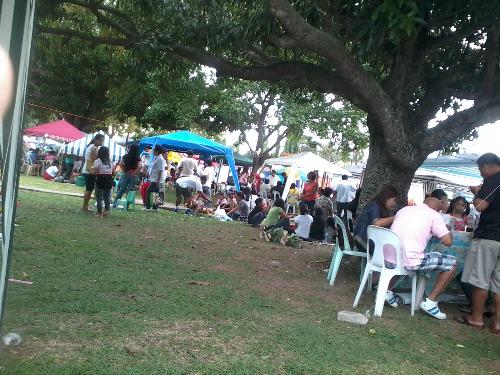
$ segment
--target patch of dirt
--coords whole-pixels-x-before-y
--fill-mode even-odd
[[[81,351],[87,347],[91,346],[91,343],[78,343],[71,341],[59,340],[55,338],[47,339],[34,336],[24,338],[19,346],[14,346],[4,347],[4,352],[10,355],[22,357],[24,359],[34,359],[42,356],[44,357],[49,356],[53,357],[56,363],[61,364],[70,361],[80,360]]]
[[[127,338],[123,343],[124,350],[130,355],[140,355],[151,347],[162,348],[174,355],[177,362],[184,363],[193,360],[215,363],[214,362],[227,360],[232,357],[244,355],[248,338],[239,337],[230,339],[224,339],[218,334],[216,326],[212,326],[202,320],[194,321],[177,321],[170,325],[159,322],[153,322],[153,327],[142,335],[134,338]]]
[[[329,266],[332,249],[332,246],[319,246],[315,244],[304,243],[302,248],[292,248],[273,243],[268,243],[258,237],[258,231],[253,231],[253,235],[255,240],[252,245],[256,248],[251,252],[245,251],[244,246],[234,257],[239,262],[231,266],[237,267],[234,272],[238,272],[238,263],[245,263],[254,268],[254,279],[250,284],[266,296],[277,295],[286,300],[291,300],[296,306],[305,306],[309,303],[303,300],[309,297],[317,298],[323,303],[335,302],[337,304],[352,304],[352,298],[358,285],[359,263],[357,259],[353,261],[346,257],[345,262],[343,262],[334,288],[327,285],[325,269]]]

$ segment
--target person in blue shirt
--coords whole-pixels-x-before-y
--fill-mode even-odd
[[[400,196],[399,192],[392,185],[386,185],[379,192],[364,208],[358,218],[354,231],[354,239],[358,251],[367,251],[367,230],[369,225],[373,225],[388,228],[392,225],[396,212],[397,200]],[[386,293],[385,299],[388,305],[396,309],[400,304],[404,304],[404,300],[398,295],[392,292],[392,288],[395,282],[394,278],[389,285],[389,289]],[[373,250],[370,245],[369,251],[373,256]]]
[[[364,208],[358,218],[354,231],[354,238],[359,251],[366,251],[367,247],[367,230],[369,225],[373,225],[388,228],[392,225],[396,209],[397,200],[400,196],[399,192],[392,185],[386,185],[379,192]]]

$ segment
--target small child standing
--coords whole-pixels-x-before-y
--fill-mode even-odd
[[[300,214],[295,217],[294,221],[296,225],[295,233],[304,240],[308,240],[310,235],[311,224],[313,223],[313,217],[309,213],[308,205],[304,203],[300,203],[299,206]]]
[[[109,148],[102,146],[98,149],[98,154],[93,166],[92,173],[96,175],[96,190],[97,214],[101,217],[106,217],[109,215],[110,211],[111,191],[113,186],[113,165],[110,159]],[[103,209],[103,201],[104,203],[104,212]]]
[[[470,205],[464,197],[460,196],[455,198],[451,201],[448,209],[446,214],[449,214],[452,219],[453,223],[453,229],[456,231],[465,231],[468,223],[468,216],[470,213]]]

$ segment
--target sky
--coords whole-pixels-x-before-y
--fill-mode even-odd
[[[479,136],[476,140],[464,142],[462,146],[465,152],[470,153],[480,154],[488,152],[492,152],[500,156],[500,120],[494,123],[488,124],[478,129]]]

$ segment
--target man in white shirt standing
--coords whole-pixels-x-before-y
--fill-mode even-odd
[[[182,160],[178,167],[177,174],[178,178],[183,177],[188,177],[196,174],[197,170],[197,162],[193,157],[193,152],[189,151],[191,152],[186,152],[188,157]]]
[[[336,190],[337,212],[337,216],[341,217],[345,213],[342,211],[347,211],[349,208],[349,203],[354,200],[356,192],[356,188],[348,181],[348,176],[343,174],[342,180],[337,186]]]
[[[203,172],[203,176],[207,177],[206,178],[206,182],[203,185],[203,192],[204,192],[206,196],[211,197],[211,192],[212,184],[215,178],[215,170],[212,164],[211,160],[207,161],[206,162],[206,166]]]
[[[274,170],[272,170],[270,175],[267,177],[269,181],[269,184],[271,187],[272,188],[277,186],[278,181],[281,181],[279,177],[276,175],[276,171]]]
[[[152,193],[159,193],[160,189],[160,183],[166,181],[161,179],[166,177],[166,162],[162,155],[163,153],[163,149],[161,145],[155,145],[153,152],[153,159],[150,166],[149,171],[149,176],[150,184],[147,191],[146,204],[144,210],[149,211],[158,212],[158,207],[157,202],[152,202],[151,199]]]

